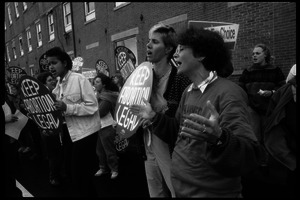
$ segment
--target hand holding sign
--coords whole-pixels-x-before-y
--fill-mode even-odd
[[[130,111],[134,114],[144,119],[152,119],[155,115],[156,114],[152,109],[151,105],[145,98],[141,99],[143,100],[144,105],[142,105],[134,104],[129,106]]]
[[[56,109],[62,111],[66,111],[67,107],[67,105],[62,101],[56,101],[55,103],[54,101],[54,105]]]

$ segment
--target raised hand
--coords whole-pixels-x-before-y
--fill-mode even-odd
[[[210,113],[209,118],[204,117],[195,113],[191,113],[190,115],[185,116],[186,118],[184,122],[183,121],[183,126],[181,130],[180,135],[192,138],[198,140],[202,140],[207,141],[211,143],[214,143],[221,135],[222,131],[219,125],[219,115],[215,108],[211,103],[209,100],[206,105],[209,109]]]

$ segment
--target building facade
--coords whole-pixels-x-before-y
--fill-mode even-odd
[[[146,45],[148,41],[148,31],[154,24],[161,22],[173,26],[177,32],[187,26],[189,21],[218,22],[230,23],[239,25],[238,34],[232,54],[234,69],[233,75],[229,77],[235,81],[244,69],[252,64],[251,58],[253,46],[258,43],[264,43],[270,47],[273,58],[272,63],[281,68],[285,75],[296,61],[296,2],[144,2],[23,2],[5,2],[5,57],[7,66],[18,66],[24,69],[30,75],[35,76],[40,70],[40,59],[47,50],[55,46],[61,46],[72,58],[81,57],[83,61],[82,71],[94,70],[99,58],[107,63],[111,76],[117,72],[114,50],[117,46],[127,46],[135,55],[137,60],[136,66],[146,60]]]

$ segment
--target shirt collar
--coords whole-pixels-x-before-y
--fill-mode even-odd
[[[196,90],[198,89],[203,93],[207,86],[208,85],[212,82],[216,80],[218,77],[215,71],[210,71],[209,76],[197,86],[196,87],[194,83],[193,83],[189,86],[188,91],[189,92],[193,90],[193,89]]]
[[[63,76],[62,83],[66,81],[67,81],[67,80],[71,73],[70,69],[64,77]],[[58,85],[60,82],[60,78],[58,75],[57,79]]]

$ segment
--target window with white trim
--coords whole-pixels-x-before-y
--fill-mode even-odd
[[[20,55],[23,56],[24,55],[23,44],[22,36],[19,36],[19,41]]]
[[[34,69],[34,65],[31,65],[29,66],[30,74],[33,78],[35,74]]]
[[[85,8],[85,21],[87,22],[91,20],[96,18],[95,13],[95,2],[84,2]]]
[[[51,14],[48,14],[48,23],[49,37],[49,41],[51,41],[55,39],[54,26],[54,24],[53,13],[49,13]]]
[[[41,23],[39,22],[37,22],[36,25],[37,39],[38,47],[42,46],[42,36]]]
[[[9,4],[7,9],[8,9],[9,25],[10,24],[11,26],[12,22],[12,19],[10,6]]]
[[[63,4],[63,10],[64,18],[64,22],[65,32],[70,32],[72,29],[71,13],[71,7],[70,2],[67,2]]]
[[[118,7],[124,4],[129,3],[127,2],[115,2],[115,7]]]
[[[9,63],[11,60],[9,50],[9,46],[10,45],[6,44],[6,53],[8,61]]]
[[[27,3],[25,2],[23,2],[23,11],[26,11],[27,9]]]
[[[19,18],[19,13],[18,6],[18,2],[14,2],[15,9],[16,17],[17,18]]]
[[[12,44],[13,58],[16,59],[17,59],[16,48],[15,44],[15,40],[12,40]]]
[[[29,27],[26,31],[27,37],[28,51],[29,52],[33,51],[32,50],[31,37],[31,33]]]

